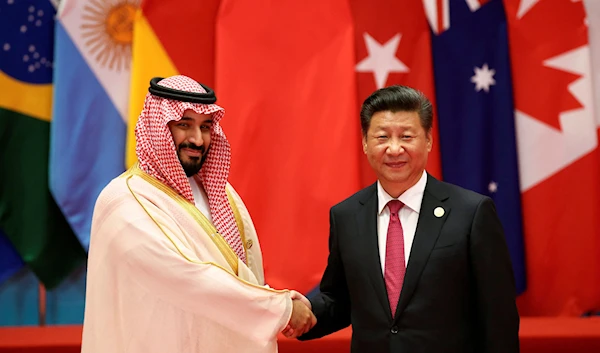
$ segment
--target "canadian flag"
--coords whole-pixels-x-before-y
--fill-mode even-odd
[[[525,0],[505,0],[505,6],[509,24],[509,39],[513,75],[516,128],[522,198],[527,281],[527,290],[519,299],[520,314],[525,315],[579,315],[583,312],[600,309],[600,154],[598,150],[597,123],[594,114],[590,52],[586,14],[583,2],[567,0],[553,1]]]

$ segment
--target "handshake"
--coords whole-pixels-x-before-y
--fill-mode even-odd
[[[312,312],[311,303],[306,297],[297,291],[291,290],[291,297],[293,306],[292,309],[292,314],[290,320],[285,328],[282,332],[285,337],[290,338],[295,338],[300,336],[309,331],[317,322],[316,318]]]

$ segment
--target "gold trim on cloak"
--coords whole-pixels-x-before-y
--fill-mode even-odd
[[[189,213],[198,223],[209,236],[214,243],[225,258],[236,276],[238,273],[238,258],[236,254],[227,242],[215,227],[198,208],[171,188],[152,176],[140,169],[137,163],[120,176],[125,177],[128,188],[134,197],[150,217],[173,244],[179,253],[190,262],[197,262],[186,256],[159,223],[154,218],[138,198],[129,185],[129,179],[134,176],[138,176],[166,194]],[[230,206],[234,214],[234,217],[239,230],[246,258],[248,258],[243,223],[238,208],[228,190],[226,190]]]

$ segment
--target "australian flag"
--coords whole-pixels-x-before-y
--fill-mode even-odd
[[[513,99],[506,18],[502,0],[492,0],[473,7],[473,1],[451,1],[449,9],[449,18],[444,19],[445,23],[444,30],[432,34],[432,47],[439,128],[443,177],[446,181],[489,196],[494,200],[501,221],[503,225],[513,265],[518,293],[522,293],[526,286],[522,229],[522,220]],[[443,13],[442,9],[438,9],[438,13]]]

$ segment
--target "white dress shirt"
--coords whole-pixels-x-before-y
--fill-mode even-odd
[[[205,215],[208,220],[212,223],[212,219],[207,195],[202,187],[199,186],[196,180],[192,177],[187,179],[189,179],[195,203],[196,208],[197,208]]]
[[[400,221],[403,229],[405,257],[405,264],[407,266],[416,229],[424,192],[427,181],[427,173],[424,171],[418,182],[402,194],[397,199],[404,204],[399,213]],[[378,210],[377,224],[379,252],[382,271],[385,274],[385,259],[387,238],[387,234],[390,218],[390,212],[387,206],[388,201],[395,200],[386,192],[378,180],[377,184]]]

